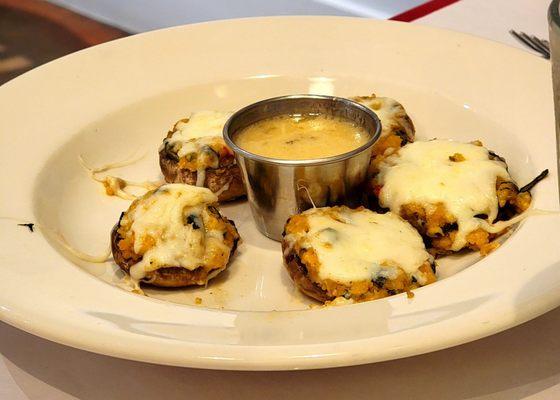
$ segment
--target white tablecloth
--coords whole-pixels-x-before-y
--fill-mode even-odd
[[[450,349],[411,358],[363,366],[312,371],[276,372],[223,372],[159,366],[117,359],[74,349],[41,339],[0,323],[0,396],[2,400],[131,399],[277,399],[344,399],[348,398],[437,399],[560,399],[560,308],[528,323],[494,336]],[[510,28],[524,30],[543,37],[547,36],[546,10],[550,0],[462,0],[414,22],[461,31],[521,47],[507,32]]]

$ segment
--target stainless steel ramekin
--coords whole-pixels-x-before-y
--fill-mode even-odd
[[[224,126],[223,134],[226,143],[234,152],[244,180],[252,213],[258,228],[263,234],[274,240],[280,240],[286,220],[292,215],[303,211],[313,206],[319,207],[344,204],[357,207],[363,196],[363,185],[366,178],[372,147],[379,137],[381,130],[381,124],[377,116],[371,109],[351,100],[338,97],[318,95],[290,95],[263,100],[245,107],[233,114]],[[363,127],[371,135],[367,143],[349,152],[326,158],[302,160],[287,160],[264,157],[247,151],[236,145],[235,140],[236,133],[251,124],[261,120],[281,115],[310,113],[337,116],[354,122]]]

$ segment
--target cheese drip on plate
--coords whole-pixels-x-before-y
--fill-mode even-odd
[[[130,267],[130,274],[133,279],[139,280],[145,277],[147,273],[163,267],[182,267],[192,271],[205,264],[208,258],[216,248],[229,251],[223,241],[224,232],[206,229],[205,223],[208,216],[207,205],[217,202],[217,197],[208,189],[182,184],[168,184],[162,186],[149,196],[140,200],[134,209],[124,216],[132,221],[130,230],[134,236],[134,251],[140,255],[146,246],[148,250],[143,253],[142,260]]]
[[[197,169],[197,186],[203,186],[205,181],[206,173],[206,168],[218,168],[219,164],[219,155],[212,148],[226,147],[222,134],[224,125],[232,114],[231,112],[201,111],[191,114],[187,121],[179,121],[174,127],[174,131],[171,137],[164,140],[160,148],[160,151],[167,147],[173,150],[179,158],[188,157],[192,154],[196,159]]]
[[[307,218],[309,229],[303,239],[303,247],[314,249],[320,262],[319,277],[323,280],[329,279],[336,282],[350,284],[354,282],[375,280],[380,277],[395,279],[399,271],[394,267],[399,267],[422,284],[424,280],[418,268],[431,259],[425,248],[422,238],[412,226],[394,213],[378,214],[366,209],[359,210],[337,211],[335,218],[332,213],[323,212],[329,208],[310,209],[303,213]]]
[[[379,201],[380,205],[396,213],[400,213],[402,205],[415,203],[421,205],[429,212],[439,203],[443,204],[448,212],[457,219],[458,231],[450,248],[456,252],[466,245],[466,236],[471,232],[494,222],[498,214],[499,207],[496,191],[496,182],[499,177],[506,182],[512,180],[503,161],[491,160],[488,150],[482,146],[445,140],[408,143],[395,154],[387,158],[380,165],[380,170],[375,182],[380,185]],[[481,214],[488,216],[485,220],[474,216]]]

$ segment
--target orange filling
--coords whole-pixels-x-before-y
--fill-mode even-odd
[[[372,152],[372,157],[371,162],[369,168],[369,173],[371,177],[379,171],[378,165],[386,158],[402,147],[402,138],[394,133],[388,135],[379,139],[374,146]]]

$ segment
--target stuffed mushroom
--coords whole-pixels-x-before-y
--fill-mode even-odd
[[[243,184],[240,170],[236,162],[233,151],[225,144],[222,135],[223,126],[232,113],[209,111],[201,111],[177,122],[164,140],[159,150],[159,156],[160,166],[166,182],[173,183],[183,183],[208,188],[217,195],[220,202],[233,200],[245,196],[246,192]]]
[[[531,203],[531,196],[527,188],[520,190],[510,175],[505,160],[482,146],[481,142],[465,143],[447,140],[433,140],[410,143],[382,161],[379,165],[379,173],[373,178],[371,185],[377,197],[376,201],[379,208],[398,214],[408,221],[421,233],[430,251],[437,256],[459,251],[466,248],[480,251],[484,256],[498,246],[495,239],[506,232],[509,225],[517,220],[513,219],[528,209]]]
[[[226,269],[239,241],[239,235],[233,222],[222,216],[214,206],[218,199],[209,189],[182,184],[166,184],[134,201],[126,212],[122,214],[111,235],[112,251],[115,262],[134,280],[162,287],[181,287],[195,285],[206,285],[208,281]]]
[[[408,143],[414,142],[415,136],[415,129],[413,123],[402,104],[391,98],[385,97],[378,97],[374,94],[367,96],[360,96],[351,98],[351,99],[368,107],[374,111],[380,120],[382,127],[382,131],[379,139],[374,145],[372,151],[372,158],[370,168],[370,175],[377,173],[377,164],[383,160],[384,158]]]
[[[404,292],[410,293],[412,289],[432,283],[436,281],[435,269],[431,255],[426,250],[421,237],[412,226],[396,214],[391,213],[379,214],[362,207],[353,209],[343,206],[314,208],[293,216],[287,221],[282,241],[284,264],[297,287],[305,294],[321,302],[330,302],[342,299],[358,302],[377,299]]]

